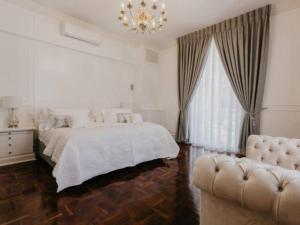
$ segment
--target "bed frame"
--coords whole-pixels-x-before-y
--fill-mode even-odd
[[[56,163],[53,161],[52,161],[50,157],[44,154],[43,153],[43,152],[46,147],[44,143],[39,140],[37,140],[37,149],[36,154],[41,158],[48,164],[52,167],[54,167]]]

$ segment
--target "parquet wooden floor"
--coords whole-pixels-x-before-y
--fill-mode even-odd
[[[196,204],[198,200],[198,194],[191,184],[191,172],[193,160],[201,154],[201,150],[187,146],[181,146],[179,158],[172,160],[157,160],[139,165],[133,168],[129,168],[96,177],[79,186],[70,188],[56,195],[56,183],[52,177],[50,167],[42,160],[4,167],[0,167],[0,225],[40,225],[44,224],[69,225],[172,225],[194,225],[199,224],[198,208]]]

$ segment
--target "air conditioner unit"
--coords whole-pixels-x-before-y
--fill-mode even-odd
[[[100,45],[101,41],[101,35],[99,32],[95,31],[73,24],[66,22],[62,22],[61,25],[62,30],[62,34],[67,37],[72,38],[91,44],[96,46]]]

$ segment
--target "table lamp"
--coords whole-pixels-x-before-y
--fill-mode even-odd
[[[19,123],[19,121],[16,115],[16,109],[21,106],[22,102],[21,98],[16,96],[6,96],[2,97],[2,105],[3,107],[11,109],[10,118],[9,117],[8,127],[11,128],[17,128]]]

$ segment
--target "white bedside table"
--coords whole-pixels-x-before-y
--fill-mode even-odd
[[[34,128],[30,127],[26,128],[0,128],[0,166],[8,165],[23,162],[35,160],[35,156],[33,152],[33,144],[34,132]]]

